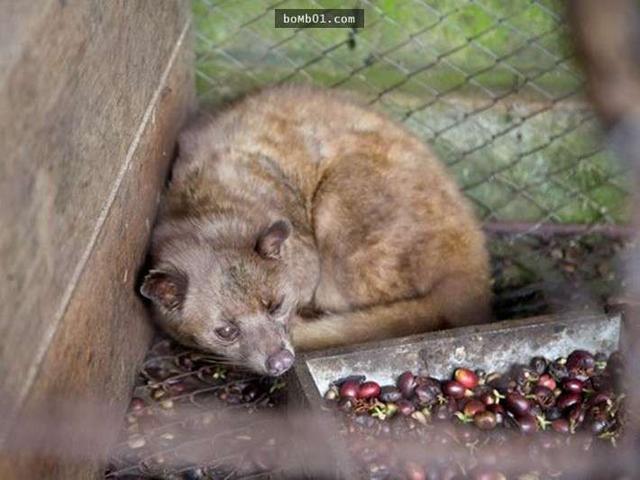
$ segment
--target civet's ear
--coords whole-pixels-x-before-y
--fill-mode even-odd
[[[188,283],[186,275],[179,272],[172,272],[157,270],[150,270],[146,276],[140,289],[142,295],[158,305],[168,310],[173,310],[179,308],[185,299]]]
[[[255,248],[256,252],[261,256],[265,258],[274,259],[280,258],[281,250],[282,246],[291,233],[291,224],[286,220],[278,220],[261,232],[258,237]]]

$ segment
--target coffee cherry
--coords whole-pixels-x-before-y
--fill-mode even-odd
[[[414,394],[420,405],[430,405],[436,402],[437,399],[441,392],[440,386],[438,384],[437,388],[432,385],[428,384],[418,384],[414,390]]]
[[[346,422],[345,435],[364,435],[370,444],[348,448],[368,466],[369,478],[413,478],[429,480],[456,480],[463,477],[494,480],[507,478],[497,468],[503,461],[499,446],[511,447],[511,443],[527,447],[531,459],[538,458],[535,470],[546,471],[555,453],[566,445],[586,451],[610,439],[612,443],[622,435],[625,426],[624,403],[618,389],[621,385],[612,383],[612,359],[605,370],[603,354],[596,358],[587,351],[577,350],[567,357],[550,362],[541,357],[535,357],[526,365],[516,365],[504,374],[481,375],[469,368],[456,368],[451,380],[440,381],[422,372],[416,376],[408,370],[399,376],[396,384],[383,387],[360,376],[349,376],[329,390],[337,400],[332,404],[345,411]],[[405,438],[418,441],[427,434],[429,443],[443,449],[443,459],[407,460],[395,459],[385,446],[387,438]],[[448,451],[453,443],[475,450],[469,463],[463,459],[445,476],[443,465],[450,460]],[[130,416],[133,420],[129,435],[144,431],[139,423],[149,415]],[[529,436],[541,430],[552,430],[529,438],[514,438],[514,431]],[[532,475],[513,470],[515,474],[528,478]],[[374,440],[377,435],[384,436],[384,443]],[[390,419],[398,411],[403,418]]]
[[[487,406],[492,405],[496,403],[496,398],[493,393],[494,392],[482,392],[478,398],[478,399]]]
[[[537,420],[533,415],[526,414],[519,417],[517,421],[519,428],[521,433],[525,434],[529,434],[537,432],[539,428]]]
[[[566,392],[577,393],[581,393],[585,384],[580,380],[576,378],[565,378],[562,382],[562,389]]]
[[[557,398],[556,404],[560,409],[564,410],[577,404],[581,401],[581,395],[578,393],[564,393]]]
[[[507,394],[505,401],[505,405],[506,409],[512,413],[517,416],[522,416],[526,415],[529,411],[531,407],[530,403],[525,397],[518,393],[514,392],[511,392]]]
[[[536,356],[538,357],[533,357],[530,362],[530,365],[531,369],[535,371],[538,375],[542,375],[545,371],[547,367],[547,361],[544,357]]]
[[[611,401],[613,396],[613,394],[609,391],[602,391],[597,393],[591,398],[589,403],[592,405],[597,405],[607,403]]]
[[[566,365],[567,369],[571,372],[588,372],[592,371],[595,367],[595,358],[591,353],[584,350],[574,350],[567,358]]]
[[[376,397],[380,394],[381,390],[379,384],[373,381],[369,381],[363,383],[359,386],[357,394],[357,398],[362,399],[367,399]]]
[[[547,374],[544,374],[539,377],[538,381],[538,385],[545,387],[552,391],[555,390],[556,386],[557,386],[556,382],[551,375]]]
[[[382,387],[379,397],[383,402],[396,402],[402,398],[402,394],[397,387],[391,385],[387,385]]]
[[[560,362],[557,360],[549,364],[547,371],[557,382],[561,380],[569,375],[566,364]]]
[[[567,415],[567,419],[569,420],[570,424],[576,427],[580,426],[584,422],[585,416],[585,410],[582,405],[579,404],[572,407]]]
[[[442,386],[442,390],[444,394],[451,397],[455,399],[462,399],[465,395],[465,387],[461,384],[454,380],[445,382]]]
[[[359,391],[360,383],[354,380],[347,380],[340,386],[339,393],[342,398],[356,398]]]
[[[464,368],[457,368],[454,373],[454,380],[461,384],[464,388],[472,390],[478,385],[478,376],[472,371],[468,369]]]
[[[397,385],[400,390],[402,394],[405,398],[410,398],[413,394],[414,390],[416,386],[416,380],[414,375],[410,371],[406,371],[400,375],[397,381]]]
[[[491,430],[496,427],[497,423],[496,414],[490,411],[482,411],[477,414],[473,417],[474,423],[479,429],[484,430]]]
[[[532,393],[535,397],[535,401],[543,408],[550,408],[556,403],[556,399],[553,391],[546,387],[539,385],[534,388]]]
[[[415,410],[415,407],[412,402],[409,401],[405,399],[400,399],[397,403],[398,410],[402,415],[407,416],[411,415]]]
[[[464,414],[469,417],[473,417],[479,413],[485,411],[487,406],[479,400],[475,399],[469,399],[465,404],[463,410]]]

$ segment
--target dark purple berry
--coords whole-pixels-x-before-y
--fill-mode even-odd
[[[580,426],[584,422],[585,416],[585,410],[582,405],[574,405],[569,411],[567,418],[571,424],[575,427]]]
[[[569,375],[566,365],[561,363],[557,360],[548,365],[548,373],[557,381],[561,380]]]
[[[512,413],[517,416],[522,416],[527,415],[529,411],[531,406],[529,401],[522,395],[515,392],[511,392],[507,394],[505,401],[505,405],[506,409]]]
[[[435,387],[429,384],[418,384],[414,390],[414,394],[419,404],[424,405],[431,405],[436,402],[437,399],[441,392],[440,386]]]
[[[585,384],[580,380],[576,378],[565,378],[562,382],[562,388],[565,392],[576,393],[581,393]]]
[[[584,350],[574,350],[567,358],[566,365],[567,369],[571,372],[592,372],[595,367],[595,358],[591,353]]]
[[[553,391],[546,387],[539,385],[534,388],[533,393],[536,401],[541,407],[546,409],[551,407],[556,404],[556,399]]]
[[[410,371],[406,371],[400,375],[397,381],[397,385],[400,390],[402,394],[405,398],[410,398],[413,394],[414,390],[416,386],[416,380],[414,375]]]
[[[589,401],[589,405],[597,405],[609,403],[612,399],[613,395],[611,392],[607,391],[597,392]]]
[[[255,384],[251,384],[246,387],[242,390],[243,400],[246,402],[250,402],[256,399],[260,393],[260,391],[259,387]]]
[[[411,401],[404,399],[400,399],[397,403],[398,410],[402,415],[407,416],[411,415],[415,410],[415,407]]]
[[[576,393],[564,393],[557,398],[556,404],[560,409],[565,410],[581,402],[582,399],[580,394]]]
[[[521,433],[526,434],[530,434],[534,433],[538,431],[538,423],[535,417],[526,413],[518,418],[517,423]]]
[[[384,402],[396,402],[402,398],[402,394],[398,388],[392,385],[382,386],[379,398]]]
[[[530,362],[530,365],[531,369],[535,371],[538,375],[543,375],[547,367],[547,361],[544,357],[536,356],[538,357],[533,357]]]
[[[610,375],[597,375],[589,378],[590,388],[595,391],[611,390],[614,388],[613,379]]]
[[[451,397],[457,399],[462,399],[465,395],[465,387],[461,384],[454,380],[445,382],[442,386],[442,390],[444,394]]]

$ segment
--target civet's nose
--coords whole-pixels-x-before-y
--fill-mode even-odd
[[[294,361],[294,356],[292,352],[286,349],[283,349],[268,357],[266,361],[266,368],[269,375],[275,376],[279,376],[285,372],[293,365]]]

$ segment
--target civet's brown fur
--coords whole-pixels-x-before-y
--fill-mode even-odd
[[[156,278],[147,277],[147,296],[154,299],[161,320],[171,333],[189,343],[224,354],[259,371],[266,355],[281,346],[289,346],[289,330],[295,348],[308,350],[398,336],[485,321],[489,317],[490,281],[484,238],[467,202],[435,156],[419,139],[383,115],[358,105],[343,93],[293,86],[269,89],[242,99],[214,116],[202,116],[181,134],[178,157],[154,236],[151,257]],[[241,336],[233,345],[221,345],[212,329],[228,322],[240,326]],[[273,256],[257,254],[256,244],[262,241],[276,245]],[[284,299],[278,319],[268,314],[266,304]],[[167,292],[173,303],[163,306],[156,300]],[[267,229],[281,219],[275,235]]]

